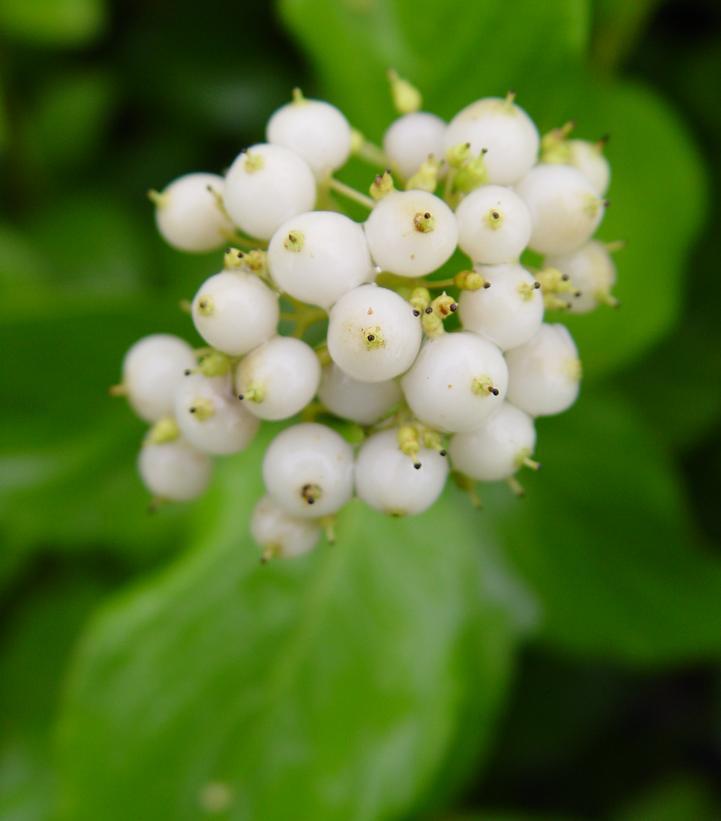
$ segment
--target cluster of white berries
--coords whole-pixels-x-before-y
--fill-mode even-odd
[[[193,499],[204,491],[212,474],[210,456],[236,453],[248,447],[263,420],[300,419],[276,435],[265,453],[262,469],[267,494],[255,507],[250,528],[265,557],[298,555],[311,549],[354,494],[372,507],[394,516],[420,514],[437,500],[451,471],[459,485],[472,492],[475,482],[506,480],[518,491],[516,472],[523,466],[534,468],[535,417],[564,412],[577,398],[581,370],[576,347],[565,325],[544,323],[545,309],[582,313],[615,301],[610,292],[616,276],[608,245],[591,239],[605,212],[609,170],[602,144],[570,139],[568,124],[542,137],[513,97],[480,99],[446,122],[420,110],[420,94],[392,72],[391,89],[400,117],[387,128],[382,148],[370,144],[333,105],[294,94],[294,100],[274,113],[267,126],[267,141],[242,151],[224,175],[189,173],[152,195],[160,234],[176,249],[200,253],[226,246],[222,270],[204,281],[187,308],[206,347],[195,349],[177,337],[158,334],[141,339],[126,354],[120,387],[138,416],[152,425],[140,453],[138,470],[156,501]],[[366,195],[333,176],[352,156],[387,169],[376,175]],[[370,209],[366,221],[359,224],[338,210],[345,197]]]

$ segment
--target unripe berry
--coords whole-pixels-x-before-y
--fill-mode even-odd
[[[616,269],[608,249],[603,243],[592,240],[570,254],[546,257],[545,264],[558,270],[569,278],[578,295],[569,301],[569,310],[574,313],[582,314],[591,311],[600,303],[616,304],[610,292],[616,280]]]
[[[516,261],[528,244],[532,228],[530,213],[522,199],[511,189],[496,185],[486,185],[476,189],[463,199],[456,211],[459,231],[458,245],[476,264],[495,264]]]
[[[327,341],[330,356],[344,372],[357,380],[365,382],[382,382],[404,373],[412,364],[418,353],[422,337],[420,319],[414,315],[414,308],[395,292],[372,284],[360,286],[341,297],[330,311]]]
[[[471,332],[455,332],[442,335],[425,343],[414,365],[401,381],[401,386],[409,406],[418,419],[436,429],[448,432],[463,432],[477,429],[489,415],[498,409],[506,393],[508,378],[507,367],[501,352],[494,344]]]
[[[377,422],[401,400],[401,389],[394,380],[374,382],[361,382],[348,375],[334,362],[323,368],[319,393],[319,399],[325,407],[340,418],[348,419],[362,425],[371,425]]]
[[[516,191],[529,208],[533,226],[529,247],[542,254],[564,254],[576,249],[590,238],[602,219],[606,205],[587,178],[579,171],[571,166],[552,164],[541,164],[532,169],[516,187]]]
[[[442,491],[448,474],[447,459],[437,451],[422,447],[415,458],[411,458],[399,449],[396,429],[375,433],[365,441],[359,450],[355,470],[356,491],[359,498],[372,507],[395,516],[412,515],[420,513],[427,509],[435,502]]]
[[[456,248],[458,232],[455,216],[443,200],[427,192],[415,190],[389,193],[376,204],[365,225],[365,231],[372,258],[381,269],[402,276],[412,277],[423,276],[436,270],[448,260]]]
[[[334,212],[310,212],[296,216],[284,223],[272,237],[268,251],[268,264],[273,279],[283,291],[303,302],[328,308],[343,294],[361,284],[372,280],[375,275],[363,227],[342,214]]]
[[[320,364],[314,350],[303,341],[290,337],[276,336],[252,351],[242,359],[236,370],[235,379],[236,394],[248,411],[258,418],[268,420],[279,420],[291,417],[304,408],[316,394],[320,381]]]
[[[320,528],[314,521],[290,516],[270,498],[266,495],[256,504],[251,517],[250,528],[252,537],[263,550],[263,560],[274,558],[293,558],[307,553],[313,549],[319,541],[321,533]]]
[[[506,353],[509,374],[508,401],[532,416],[553,415],[562,412],[570,407],[578,397],[581,368],[576,346],[567,328],[559,324],[543,324],[534,337],[523,345]]]
[[[197,498],[205,491],[210,481],[212,465],[208,456],[192,447],[187,441],[179,438],[161,444],[145,443],[141,449],[138,460],[138,468],[143,482],[152,495],[163,501],[187,501]]]
[[[312,210],[316,197],[316,181],[312,171],[306,162],[291,150],[280,145],[256,144],[238,156],[226,174],[224,200],[227,211],[235,223],[250,236],[262,239],[269,239],[281,224],[297,214]]]
[[[497,481],[509,478],[529,459],[535,447],[536,437],[533,421],[527,414],[505,401],[498,411],[486,420],[480,428],[473,432],[456,434],[450,439],[449,454],[454,469],[475,480],[482,481]]]
[[[436,159],[441,160],[444,152],[443,141],[446,126],[445,122],[435,115],[424,112],[413,112],[396,119],[385,133],[383,140],[384,151],[393,167],[405,181],[415,174],[429,155],[433,155]]]
[[[319,424],[310,423],[292,426],[279,433],[268,446],[263,463],[263,478],[269,494],[276,503],[290,515],[305,518],[315,518],[334,514],[351,499],[353,489],[353,452],[351,447],[339,434],[327,427]]]
[[[512,99],[484,98],[466,107],[453,118],[447,128],[444,140],[444,147],[447,151],[465,143],[470,143],[470,152],[474,157],[487,148],[484,160],[488,175],[487,182],[502,185],[512,185],[522,178],[536,162],[540,141],[536,127],[525,111],[513,103]]]
[[[134,344],[125,355],[122,368],[123,376],[123,385],[130,405],[140,418],[149,422],[154,422],[164,416],[172,414],[176,392],[183,380],[185,371],[194,367],[196,362],[193,350],[186,342],[175,336],[164,334],[155,334],[143,338]]]
[[[153,196],[156,203],[156,223],[161,236],[172,246],[182,251],[191,252],[206,252],[221,247],[234,227],[221,208],[224,186],[224,179],[217,175],[206,173],[191,173],[180,177],[168,185],[162,193]]]
[[[211,277],[202,284],[192,303],[192,316],[197,331],[209,345],[224,353],[233,356],[241,355],[251,350],[275,334],[279,318],[278,297],[257,276],[241,271],[224,271]]]
[[[473,291],[462,291],[458,304],[458,312],[463,329],[482,335],[505,351],[525,343],[538,331],[542,322],[544,310],[543,298],[535,280],[519,263],[489,266],[477,266],[477,270],[490,286]]]

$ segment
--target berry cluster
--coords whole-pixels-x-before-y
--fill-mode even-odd
[[[152,195],[159,232],[172,247],[193,253],[227,247],[222,270],[203,282],[188,308],[206,347],[195,351],[177,336],[155,335],[139,340],[125,356],[121,387],[136,413],[152,425],[140,453],[138,470],[156,500],[189,500],[204,492],[211,474],[210,456],[242,452],[255,436],[262,420],[301,419],[275,436],[265,454],[262,469],[267,494],[255,507],[250,528],[265,557],[298,555],[311,549],[352,495],[394,517],[421,513],[438,499],[451,469],[458,483],[472,492],[475,482],[506,480],[520,492],[515,473],[524,466],[536,469],[534,417],[564,412],[577,398],[581,370],[575,344],[564,325],[543,323],[545,309],[583,313],[615,301],[609,292],[616,277],[608,246],[591,238],[604,214],[610,169],[599,144],[569,138],[570,124],[540,137],[536,126],[513,98],[484,98],[463,109],[448,123],[420,109],[420,94],[392,72],[391,89],[400,116],[387,128],[382,149],[369,143],[333,105],[294,94],[294,100],[274,113],[267,126],[267,141],[242,151],[224,176],[192,172]],[[353,155],[387,170],[376,175],[366,195],[332,176]],[[362,224],[341,213],[338,204],[346,198],[370,210]]]

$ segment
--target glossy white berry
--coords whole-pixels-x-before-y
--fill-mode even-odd
[[[353,288],[374,278],[375,273],[363,227],[340,213],[320,211],[301,214],[284,223],[272,237],[268,250],[268,265],[273,279],[282,290],[305,303],[328,308],[342,295]]]
[[[580,314],[590,312],[600,303],[611,302],[610,292],[616,280],[616,269],[610,253],[603,243],[592,240],[569,254],[547,257],[545,261],[546,265],[557,269],[569,277],[572,284],[579,294],[569,301],[569,311]]]
[[[522,178],[536,162],[540,141],[537,128],[525,111],[508,99],[494,98],[484,98],[466,107],[453,118],[449,124],[445,135],[444,144],[446,150],[470,142],[472,155],[477,155],[485,149],[485,163],[488,174],[488,182],[503,185],[512,185]]]
[[[301,98],[277,109],[267,124],[267,138],[269,143],[282,146],[292,150],[308,164],[318,179],[321,179],[344,165],[350,153],[351,147],[351,128],[344,115],[335,106],[323,101]]]
[[[440,161],[443,157],[446,123],[436,115],[424,112],[413,112],[396,119],[386,131],[383,140],[383,147],[393,169],[398,172],[401,178],[407,179],[417,172],[423,162],[431,155]]]
[[[401,276],[414,277],[432,273],[448,260],[456,248],[458,233],[456,217],[446,203],[434,195],[424,191],[413,190],[401,192],[391,192],[380,200],[373,209],[364,226],[372,258],[381,269]]]
[[[159,444],[149,443],[144,444],[138,457],[138,468],[142,481],[151,494],[161,500],[172,501],[187,501],[197,498],[205,491],[210,481],[212,465],[208,455],[194,448],[181,437],[170,441]]]
[[[459,232],[458,245],[475,263],[494,264],[516,261],[528,244],[532,231],[531,216],[525,203],[512,189],[496,185],[485,185],[476,189],[463,199],[456,211]]]
[[[401,390],[396,381],[391,380],[375,382],[359,381],[346,374],[338,365],[332,363],[323,368],[319,393],[320,402],[336,416],[353,421],[361,425],[370,425],[376,423],[401,401]]]
[[[589,239],[598,226],[604,214],[605,204],[588,179],[577,169],[567,165],[541,164],[532,169],[516,187],[517,192],[529,208],[533,226],[529,247],[542,254],[556,254],[567,253],[577,248]]]
[[[281,145],[258,144],[239,154],[226,175],[224,197],[226,209],[235,223],[250,236],[268,240],[282,223],[296,215],[310,210],[314,207],[316,196],[316,180],[311,168],[298,154]]]
[[[291,337],[276,336],[252,351],[243,358],[237,367],[235,375],[235,389],[238,398],[251,414],[261,419],[278,420],[289,418],[304,408],[316,394],[320,381],[320,366],[318,358],[312,348],[301,340]]]
[[[454,469],[478,481],[496,481],[508,478],[514,474],[532,454],[535,447],[536,437],[533,421],[529,415],[505,401],[498,411],[486,420],[478,430],[454,435],[449,441],[449,454]]]
[[[279,318],[278,296],[255,275],[240,271],[224,271],[211,277],[201,285],[192,303],[192,316],[197,331],[209,345],[226,354],[236,356],[244,354],[268,339],[275,334]]]
[[[505,351],[527,342],[539,329],[543,318],[544,308],[543,297],[533,277],[518,262],[491,266],[477,266],[476,270],[482,275],[490,287],[472,291],[462,291],[458,305],[458,312],[463,328],[483,336]]]
[[[228,236],[233,230],[233,225],[224,213],[217,199],[222,202],[224,183],[223,177],[207,173],[191,173],[180,177],[168,185],[156,198],[156,223],[161,236],[172,246],[182,251],[191,252],[207,252],[217,248],[227,241]]]
[[[321,531],[316,522],[291,516],[275,503],[271,497],[266,495],[256,505],[253,511],[250,524],[251,536],[264,551],[263,558],[293,558],[309,552],[315,547],[321,537]]]
[[[414,365],[401,381],[401,386],[409,406],[417,418],[434,428],[448,432],[463,432],[477,429],[489,415],[498,409],[506,393],[508,378],[506,363],[499,349],[492,343],[473,333],[463,331],[444,334],[425,343]]]
[[[140,418],[149,422],[153,422],[172,413],[176,391],[184,378],[184,372],[196,366],[196,360],[192,348],[180,338],[165,334],[155,334],[143,338],[134,344],[125,355],[122,368],[123,384],[130,405]]]
[[[263,461],[263,478],[269,494],[275,502],[289,514],[303,518],[312,518],[334,514],[351,499],[353,488],[353,452],[351,446],[337,433],[324,425],[308,423],[289,427],[277,435],[269,445]]]
[[[599,196],[604,196],[608,189],[610,181],[610,165],[603,153],[602,144],[596,144],[582,140],[569,140],[568,145],[570,153],[570,164],[577,168],[591,183]]]
[[[533,416],[551,415],[563,412],[572,405],[578,396],[581,373],[581,368],[576,346],[567,328],[559,324],[543,324],[534,337],[522,346],[509,351],[506,355],[509,373],[508,400],[522,410]]]
[[[437,499],[443,490],[448,473],[447,459],[434,450],[422,448],[416,457],[411,458],[399,449],[396,429],[375,433],[364,442],[358,453],[355,470],[356,494],[367,504],[385,513],[397,516],[418,514],[429,508]],[[422,465],[417,470],[413,463]]]
[[[174,414],[179,428],[187,441],[197,449],[210,454],[222,455],[242,451],[248,446],[258,431],[259,423],[255,417],[248,413],[232,392],[232,384],[229,376],[209,378],[199,374],[193,374],[186,377],[176,393]]]
[[[330,310],[327,340],[330,356],[339,367],[354,379],[365,382],[382,382],[404,373],[412,364],[418,353],[422,338],[420,319],[414,315],[414,308],[396,292],[368,283],[348,292]]]

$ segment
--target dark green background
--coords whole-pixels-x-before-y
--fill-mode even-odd
[[[721,475],[721,288],[719,240],[721,9],[716,1],[452,0],[284,0],[278,3],[63,0],[0,0],[0,707],[0,820],[5,821],[184,821],[188,819],[449,819],[594,818],[699,821],[721,818],[721,686],[721,530],[718,498]],[[206,500],[151,516],[133,465],[143,426],[105,388],[117,379],[122,354],[139,335],[160,330],[195,336],[177,304],[219,265],[218,256],[181,256],[157,238],[144,192],[188,170],[222,170],[243,146],[262,138],[265,120],[296,84],[335,103],[376,141],[393,115],[383,72],[392,65],[423,88],[427,107],[447,117],[474,98],[513,89],[543,130],[575,118],[582,138],[610,133],[611,205],[600,236],[628,241],[618,260],[620,309],[572,319],[586,374],[581,399],[569,414],[539,422],[540,475],[525,478],[528,497],[519,503],[503,487],[483,489],[485,510],[474,512],[455,488],[418,520],[389,521],[353,503],[340,519],[339,542],[298,561],[260,568],[247,532],[247,514],[260,493],[259,463],[265,441],[221,464]],[[346,179],[365,186],[371,170],[355,163]],[[208,806],[208,784],[221,794],[221,809]]]

